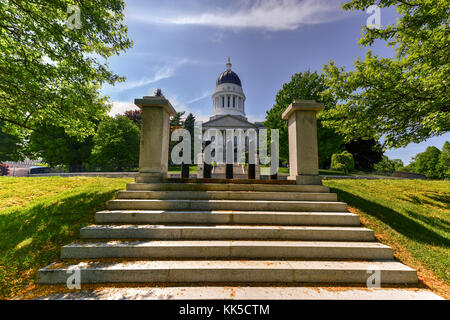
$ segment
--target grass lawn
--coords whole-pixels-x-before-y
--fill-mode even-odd
[[[11,298],[27,288],[32,289],[37,269],[59,260],[60,247],[71,242],[79,237],[79,229],[94,222],[94,212],[104,209],[107,201],[115,197],[118,190],[124,189],[127,182],[132,182],[132,179],[87,178],[83,177],[65,178],[54,177],[48,178],[16,178],[0,177],[0,277],[0,298]],[[360,214],[365,225],[373,230],[381,241],[393,247],[397,258],[406,264],[418,270],[420,279],[427,285],[443,297],[450,298],[450,181],[398,180],[327,180],[323,183],[331,188],[333,192],[337,192],[340,200],[348,203],[352,211]]]
[[[351,207],[351,211],[360,214],[364,225],[374,230],[379,240],[393,248],[396,258],[418,271],[419,278],[432,289],[442,296],[450,299],[450,181],[398,180],[325,180],[324,184],[330,187],[332,191],[337,193],[340,200],[346,202]]]
[[[132,179],[87,178],[83,177],[65,178],[54,177],[48,178],[16,178],[0,177],[0,242],[0,298],[6,299],[12,297],[27,287],[32,286],[35,279],[35,273],[38,269],[58,260],[60,253],[60,247],[78,238],[80,228],[94,222],[94,213],[99,210],[104,209],[107,201],[115,197],[117,191],[125,188],[127,182],[132,182]]]

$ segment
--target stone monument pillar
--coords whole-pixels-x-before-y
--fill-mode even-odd
[[[135,99],[135,103],[142,111],[142,122],[140,148],[139,173],[136,178],[136,183],[149,183],[158,182],[167,177],[168,167],[170,128],[170,116],[175,116],[176,112],[170,102],[162,96],[145,96],[141,99]]]
[[[323,109],[323,105],[311,100],[295,100],[282,115],[283,119],[288,120],[289,148],[289,158],[290,174],[287,180],[296,180],[296,184],[309,185],[314,185],[321,184],[321,179],[319,175],[318,158],[317,124],[316,113]]]

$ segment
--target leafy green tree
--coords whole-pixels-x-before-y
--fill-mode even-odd
[[[90,158],[93,146],[93,137],[91,136],[81,139],[68,135],[63,127],[49,126],[37,128],[39,129],[31,133],[29,140],[25,148],[28,157],[34,159],[42,157],[43,161],[51,166],[56,166],[61,165],[66,166],[69,172],[79,172],[84,170]]]
[[[60,0],[42,1],[0,0],[0,120],[6,123],[10,129],[16,128],[35,129],[49,125],[63,128],[68,135],[79,137],[84,137],[94,134],[95,127],[94,123],[106,115],[108,108],[105,97],[100,96],[100,88],[105,82],[112,85],[123,79],[110,70],[106,61],[111,55],[116,55],[132,46],[132,41],[127,38],[127,27],[122,24],[125,4],[123,0],[98,0],[82,1]],[[74,4],[78,6],[79,14],[69,6]]]
[[[382,146],[374,139],[358,139],[347,143],[344,145],[344,149],[351,153],[354,159],[356,169],[364,171],[369,171],[373,170],[375,164],[382,160],[383,154]]]
[[[437,147],[431,146],[426,149],[425,152],[417,154],[413,159],[413,163],[409,166],[417,173],[424,174],[428,178],[432,179],[436,179],[440,177],[440,173],[437,169],[437,164],[438,164],[441,152]]]
[[[184,111],[182,112],[177,112],[175,116],[171,117],[170,124],[172,130],[174,130],[178,127],[182,126],[183,124],[182,118],[185,113]]]
[[[438,162],[436,166],[436,170],[438,171],[440,179],[441,178],[450,178],[450,142],[446,141],[441,151]]]
[[[131,120],[124,116],[117,116],[114,118],[108,117],[100,123],[96,134],[93,139],[94,143],[91,159],[91,165],[107,170],[115,170],[122,171],[126,169],[133,169],[138,167],[139,161],[140,139],[140,130]]]
[[[326,88],[324,81],[324,77],[316,72],[305,71],[307,72],[294,74],[289,83],[284,84],[282,89],[276,94],[276,103],[267,113],[264,126],[270,129],[279,129],[280,152],[279,155],[281,160],[287,161],[289,158],[289,147],[287,121],[282,119],[282,114],[293,101],[298,99],[305,100],[313,100],[324,103],[326,109],[334,108],[334,102],[330,99],[323,99],[322,94]],[[319,113],[318,124],[318,142],[319,164],[324,166],[330,163],[330,159],[332,154],[340,151],[343,140],[333,129],[329,129],[322,126],[322,122]]]
[[[331,168],[332,170],[341,171],[347,174],[353,170],[354,170],[354,160],[352,154],[347,151],[343,151],[342,153],[337,154],[333,154],[331,160]]]
[[[4,123],[0,121],[0,163],[6,161],[16,161],[23,158],[21,153],[22,139],[14,135],[11,135],[2,131],[4,127]]]
[[[387,156],[383,155],[382,160],[376,164],[374,166],[375,170],[380,173],[393,173],[398,171],[404,166],[403,162],[399,159],[395,159],[391,160]]]
[[[363,27],[362,36],[359,43],[362,47],[371,45],[377,40],[385,40],[396,52],[395,58],[381,58],[368,50],[364,61],[358,58],[354,63],[354,71],[348,71],[332,62],[325,66],[327,93],[340,104],[326,113],[325,125],[335,129],[347,138],[349,132],[353,137],[368,138],[384,136],[386,145],[390,147],[398,147],[405,146],[411,142],[420,142],[432,136],[440,135],[450,130],[450,98],[448,84],[450,73],[449,32],[449,7],[448,0],[428,0],[424,1],[414,0],[352,0],[342,6],[346,10],[365,10],[374,3],[381,7],[396,6],[399,18],[395,24],[386,26],[380,29]]]

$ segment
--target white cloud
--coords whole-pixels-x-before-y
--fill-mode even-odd
[[[191,104],[195,102],[197,102],[206,98],[211,97],[212,94],[210,90],[203,92],[201,96],[195,98],[185,103],[187,104]]]
[[[198,121],[208,121],[210,117],[209,111],[208,114],[206,114],[199,110],[193,110],[190,108],[186,106],[186,104],[178,100],[177,96],[173,96],[167,98],[171,103],[174,108],[177,112],[185,112],[185,116],[186,116],[190,113],[192,113],[195,117],[197,122]]]
[[[293,30],[298,29],[301,25],[316,24],[337,20],[341,17],[339,9],[343,0],[258,0],[254,2],[245,1],[238,7],[223,9],[207,12],[189,15],[184,12],[170,16],[165,16],[157,17],[152,20],[148,19],[148,15],[137,14],[129,16],[131,19],[138,20],[143,22],[177,24],[178,25],[200,25],[234,29],[245,28],[260,28],[271,31]]]
[[[132,110],[138,110],[139,108],[133,102],[127,101],[113,101],[112,103],[112,107],[109,113],[107,113],[111,116],[114,116],[118,114],[124,114],[125,111]]]
[[[190,61],[187,59],[182,59],[177,61],[169,63],[157,69],[152,77],[144,77],[136,81],[127,81],[120,83],[115,86],[109,86],[105,88],[105,92],[120,92],[152,84],[171,77],[175,74],[176,70],[183,65],[188,63]]]

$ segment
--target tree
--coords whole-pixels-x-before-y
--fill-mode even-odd
[[[184,111],[182,112],[177,112],[175,116],[171,117],[170,123],[171,129],[172,131],[183,125],[182,117],[185,113]]]
[[[325,104],[325,109],[334,108],[334,103],[331,99],[321,97],[326,88],[324,81],[324,77],[316,72],[305,71],[307,72],[294,74],[289,83],[284,84],[282,89],[276,94],[276,103],[267,113],[264,126],[270,129],[279,129],[280,153],[279,152],[280,160],[289,160],[289,149],[287,121],[282,119],[282,114],[293,101],[298,99],[309,100],[314,100]],[[319,163],[322,166],[328,165],[332,154],[340,151],[343,140],[333,129],[329,129],[322,126],[322,122],[319,113],[318,124],[318,141]]]
[[[189,131],[191,139],[191,154],[193,158],[194,156],[194,134],[195,120],[195,116],[191,113],[190,112],[184,121],[183,126],[183,128]],[[192,163],[194,163],[193,159],[191,159]]]
[[[388,173],[390,174],[398,171],[404,166],[403,162],[399,159],[394,159],[392,160],[388,158],[389,157],[383,155],[382,160],[376,164],[374,166],[375,170],[380,173]]]
[[[334,170],[338,171],[342,171],[346,174],[347,174],[353,170],[354,170],[354,160],[352,154],[347,151],[343,151],[342,153],[337,154],[333,154],[331,160],[331,169]]]
[[[127,38],[127,27],[122,24],[125,4],[123,0],[106,0],[72,1],[65,0],[35,1],[8,0],[0,2],[0,120],[6,123],[12,132],[17,127],[34,130],[49,125],[63,128],[69,136],[84,137],[95,134],[93,121],[97,121],[106,115],[108,108],[105,97],[100,96],[100,88],[105,83],[112,84],[124,80],[110,70],[105,60],[131,47],[133,42]],[[76,7],[69,6],[76,3]]]
[[[41,158],[51,166],[65,165],[70,172],[81,172],[86,166],[91,154],[93,146],[93,138],[92,136],[81,139],[68,135],[65,131],[63,127],[49,126],[44,127],[39,127],[37,131],[32,132],[29,138],[29,142],[26,146],[26,152],[29,158]]]
[[[136,124],[140,128],[142,120],[142,110],[127,110],[129,111],[125,111],[124,115]]]
[[[410,165],[411,169],[412,167],[416,173],[424,174],[428,178],[432,179],[436,179],[440,177],[440,174],[436,167],[439,161],[441,151],[436,147],[430,146],[422,153],[417,154],[413,159],[413,161]]]
[[[0,121],[0,163],[6,161],[15,161],[21,159],[22,157],[21,151],[22,141],[19,137],[3,132],[2,130],[4,127],[4,123]]]
[[[117,116],[114,118],[108,117],[100,123],[96,134],[93,139],[94,143],[91,159],[91,164],[104,169],[109,169],[121,171],[127,169],[133,169],[138,167],[139,161],[140,139],[140,130],[131,120],[124,116]]]
[[[344,149],[351,153],[354,159],[356,169],[364,171],[370,171],[374,169],[374,164],[379,162],[382,160],[383,154],[382,146],[374,139],[362,140],[364,139],[358,139],[347,143],[344,145]]]
[[[450,142],[446,141],[444,145],[440,154],[438,162],[436,166],[436,169],[439,174],[439,177],[444,179],[445,178],[450,178]]]
[[[396,52],[395,58],[381,58],[369,50],[364,60],[356,59],[353,71],[346,72],[344,68],[336,66],[333,60],[323,68],[326,75],[327,94],[340,103],[326,114],[325,125],[336,130],[348,138],[348,133],[359,138],[370,138],[384,136],[385,144],[390,147],[401,147],[413,142],[418,143],[430,137],[443,134],[450,130],[450,100],[448,81],[450,73],[449,35],[448,15],[449,17],[448,0],[429,0],[425,1],[413,0],[353,0],[342,6],[346,10],[365,10],[371,5],[377,3],[379,7],[396,6],[399,18],[396,24],[387,26],[381,29],[363,27],[362,36],[359,43],[362,47],[372,45],[375,40],[385,40]]]

